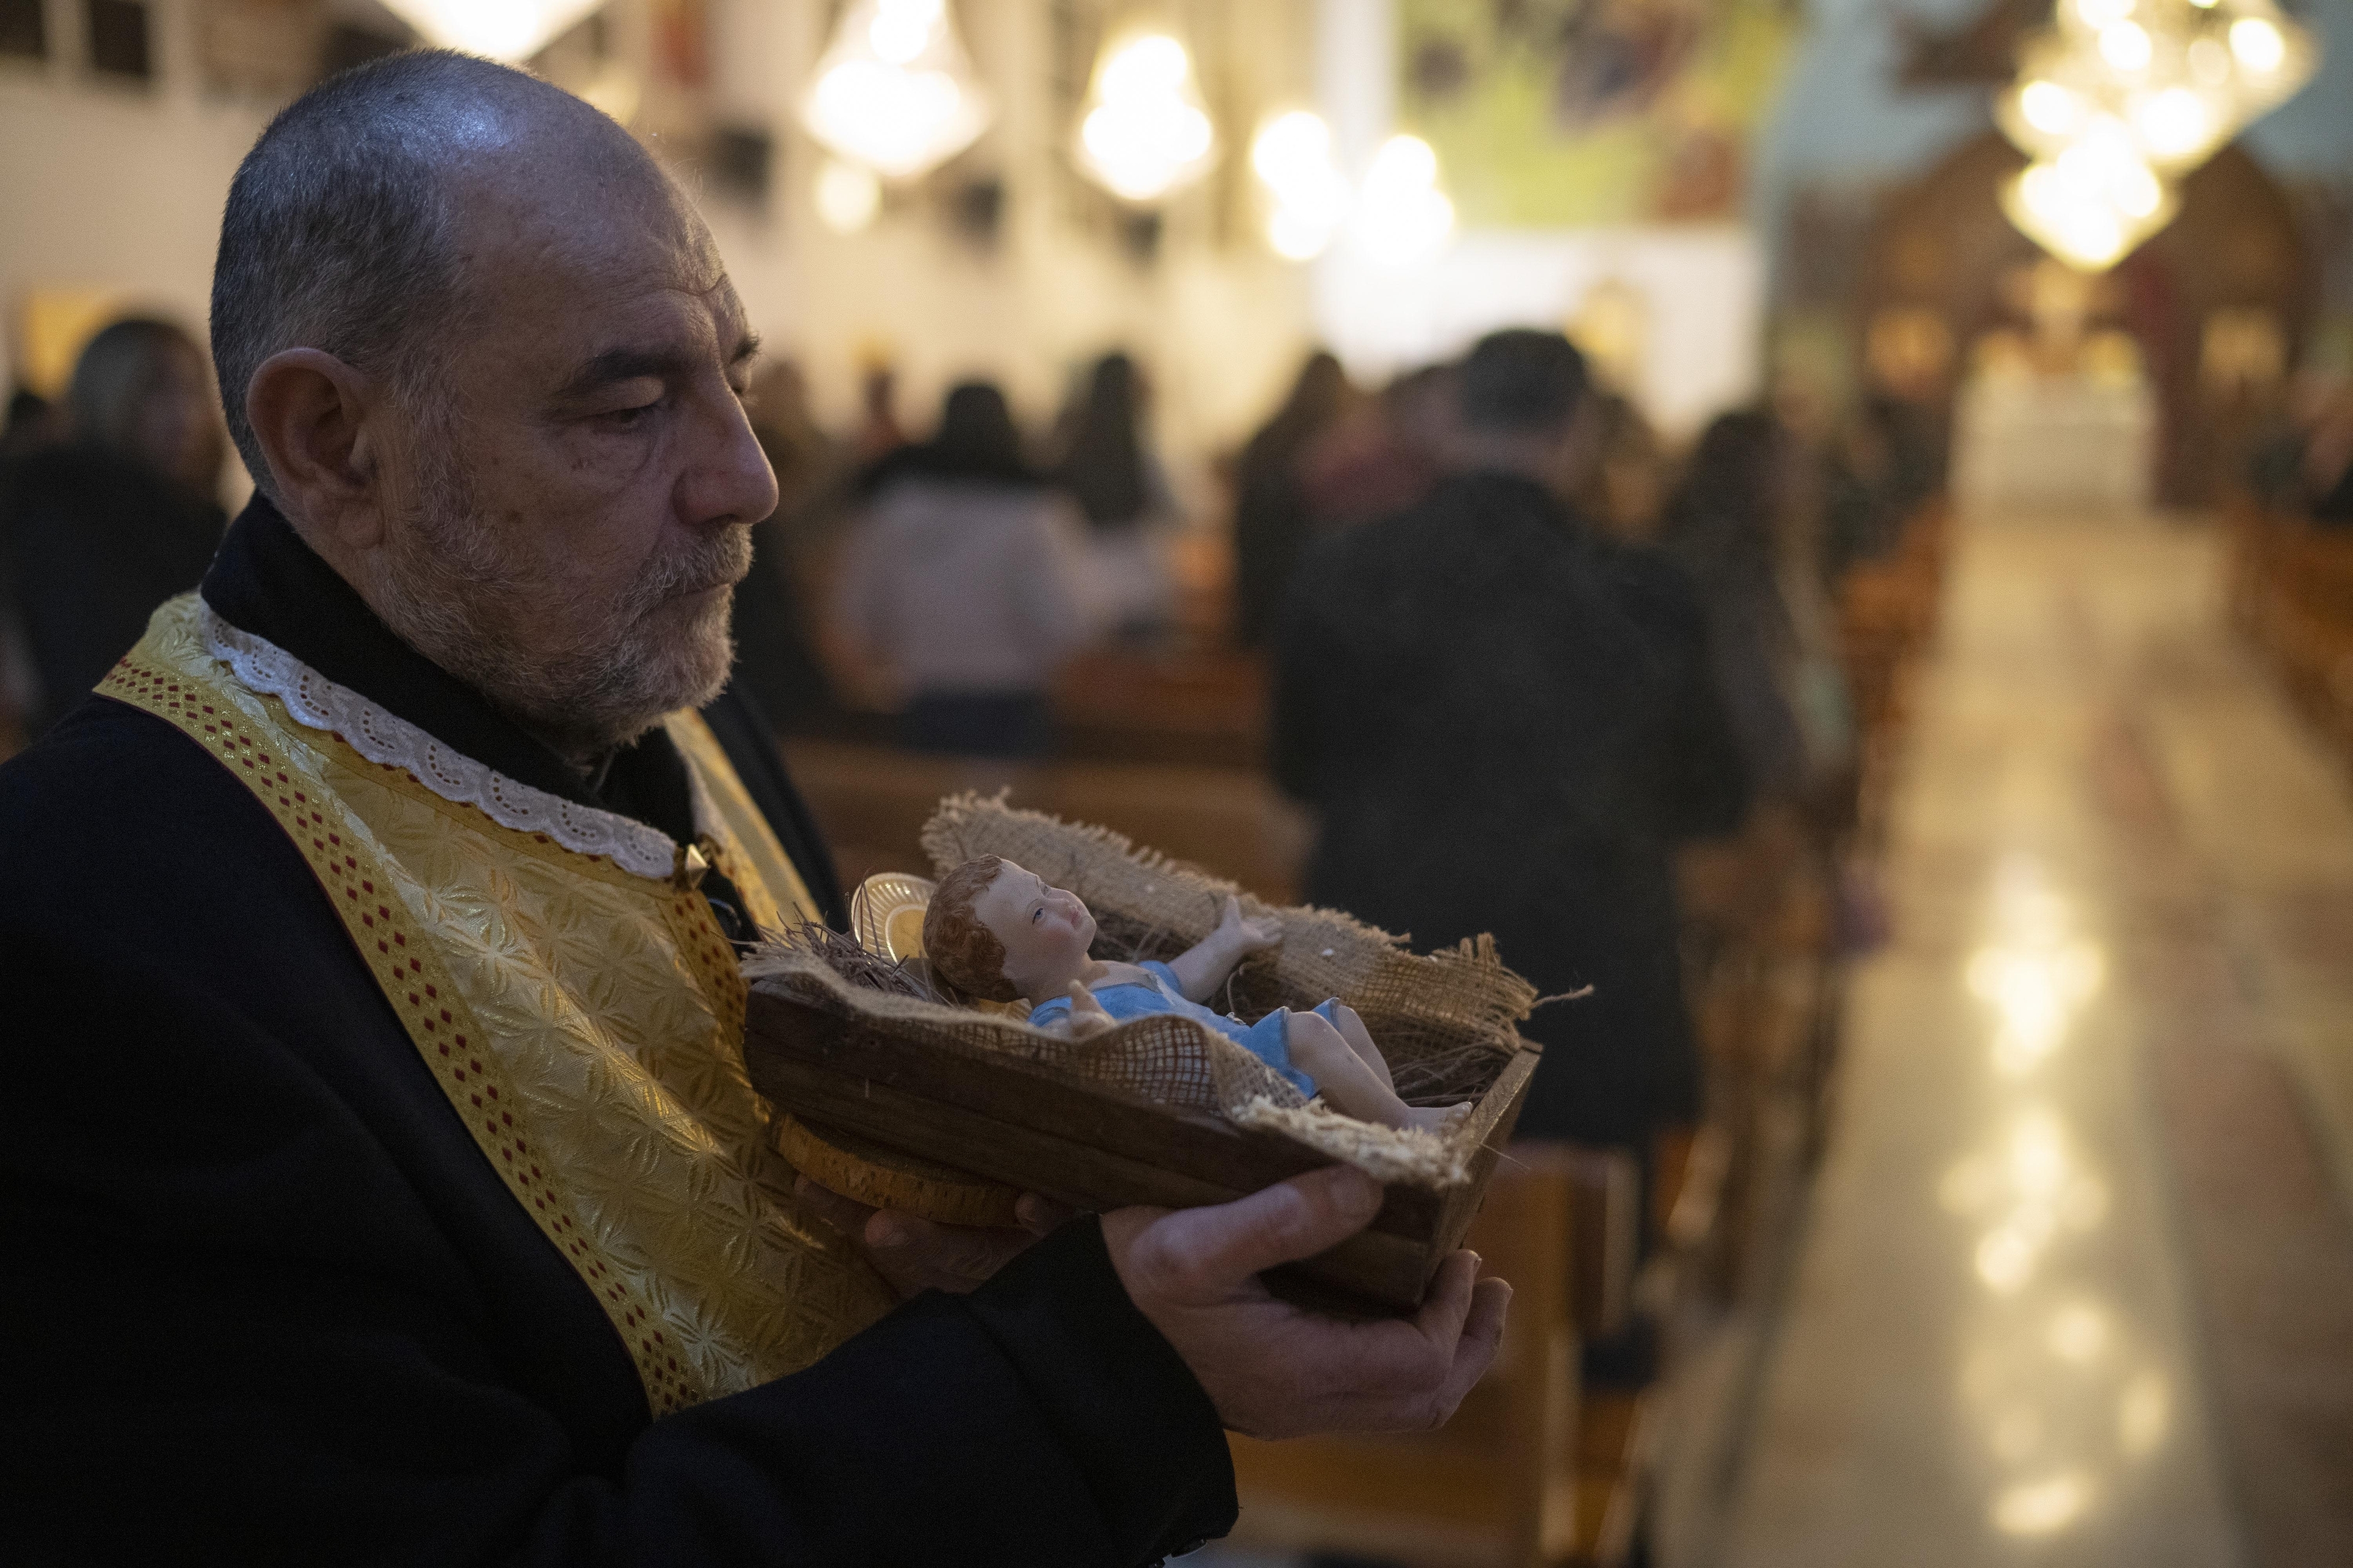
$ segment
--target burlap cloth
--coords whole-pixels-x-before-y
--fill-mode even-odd
[[[922,845],[941,876],[965,860],[995,853],[1079,894],[1098,918],[1098,957],[1166,958],[1204,938],[1216,925],[1227,895],[1240,896],[1246,915],[1276,917],[1284,931],[1282,947],[1248,962],[1215,1004],[1250,1020],[1280,1005],[1306,1009],[1334,995],[1357,1010],[1397,1079],[1399,1094],[1417,1104],[1475,1100],[1521,1043],[1514,1027],[1536,1000],[1534,988],[1504,966],[1485,936],[1437,954],[1413,955],[1398,940],[1334,910],[1269,906],[1206,872],[1134,846],[1124,837],[969,794],[945,799],[922,833]],[[1074,1081],[1099,1084],[1167,1104],[1218,1111],[1238,1126],[1282,1134],[1383,1181],[1437,1188],[1465,1182],[1482,1117],[1447,1137],[1368,1123],[1305,1101],[1298,1090],[1247,1049],[1194,1020],[1166,1015],[1128,1021],[1084,1040],[1064,1039],[1008,1017],[873,990],[847,981],[816,952],[772,943],[744,961],[754,986],[958,1054],[1018,1060]]]

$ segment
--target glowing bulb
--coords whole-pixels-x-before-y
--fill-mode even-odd
[[[969,145],[987,125],[991,110],[942,0],[856,0],[848,6],[799,107],[803,124],[828,150],[887,179],[907,179],[921,174]]]
[[[2081,1363],[2095,1359],[2108,1341],[2108,1327],[2105,1318],[2094,1307],[2079,1303],[2063,1308],[2051,1320],[2046,1339],[2052,1352],[2063,1360]]]
[[[2135,8],[2136,0],[2076,0],[2075,14],[2084,26],[2095,31],[2116,25],[2130,16]]]
[[[872,223],[880,211],[881,197],[881,183],[871,170],[829,158],[820,170],[814,189],[815,205],[821,221],[833,232],[847,235],[860,232]]]
[[[1356,237],[1367,256],[1378,266],[1394,269],[1410,268],[1432,258],[1445,244],[1454,226],[1454,210],[1451,200],[1437,188],[1438,165],[1434,151],[1419,137],[1393,136],[1377,153],[1362,181],[1356,222]]]
[[[2276,72],[2284,61],[2286,54],[2285,39],[2280,28],[2266,17],[2250,16],[2233,22],[2229,30],[2230,47],[2241,64],[2260,76]]]
[[[1254,136],[1251,152],[1251,165],[1260,177],[1271,186],[1281,188],[1296,177],[1299,172],[1331,163],[1333,136],[1322,118],[1306,110],[1293,110],[1268,121]]]
[[[567,29],[600,7],[604,0],[385,0],[386,7],[435,45],[511,62],[527,59]]]
[[[1312,259],[1327,248],[1333,237],[1334,227],[1288,207],[1275,209],[1268,218],[1267,230],[1269,246],[1279,255],[1288,260],[1303,261]]]
[[[1102,71],[1100,92],[1106,98],[1127,95],[1165,96],[1179,93],[1190,70],[1187,54],[1177,39],[1163,35],[1147,35],[1130,41],[1105,62]]]
[[[2101,29],[2098,35],[2098,46],[2101,55],[2110,65],[2122,71],[2135,72],[2147,68],[2154,56],[2153,42],[2147,31],[2136,23],[2126,21]]]
[[[1368,185],[1400,188],[1433,186],[1436,180],[1438,167],[1434,150],[1421,138],[1402,135],[1392,138],[1379,149],[1366,177]]]
[[[2212,135],[2215,118],[2205,101],[2192,88],[2175,86],[2136,99],[2131,107],[2132,122],[2141,140],[2152,153],[2166,160],[2186,159],[2205,148]]]
[[[1974,1260],[1978,1273],[1989,1287],[2002,1294],[2013,1293],[2031,1278],[2038,1248],[2036,1240],[2017,1226],[2005,1226],[1985,1235],[1976,1251]]]
[[[1344,220],[1349,205],[1349,186],[1334,162],[1331,132],[1324,121],[1313,113],[1299,110],[1271,118],[1252,139],[1251,166],[1271,198],[1273,208],[1267,224],[1270,247],[1288,259],[1304,260],[1323,252]]]
[[[2053,81],[2039,79],[2028,82],[2020,91],[2020,111],[2033,129],[2052,136],[2064,136],[2074,130],[2082,118],[2082,108],[2076,95]]]
[[[2047,1535],[2063,1528],[2082,1515],[2090,1500],[2090,1485],[2081,1475],[2071,1472],[2043,1481],[2010,1487],[1998,1496],[1993,1511],[1995,1524],[2006,1533],[2027,1536]]]
[[[1080,124],[1079,149],[1082,160],[1096,180],[1123,199],[1141,203],[1163,198],[1207,172],[1215,145],[1215,129],[1192,86],[1190,59],[1180,41],[1163,34],[1145,34],[1117,44],[1106,54],[1097,70],[1091,108]]]
[[[2161,1374],[2147,1370],[2134,1378],[2121,1395],[2118,1407],[2118,1433],[2120,1445],[2128,1455],[2140,1456],[2148,1453],[2161,1441],[2167,1427],[2169,1405],[2168,1384]]]
[[[915,60],[931,43],[933,32],[944,19],[943,0],[881,0],[866,32],[874,54],[889,65],[904,66]]]

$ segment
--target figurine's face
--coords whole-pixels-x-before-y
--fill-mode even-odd
[[[1034,873],[1008,859],[987,889],[974,900],[973,912],[1006,949],[1005,975],[1029,994],[1040,984],[1064,984],[1085,968],[1097,924],[1083,902],[1069,891],[1053,888]]]

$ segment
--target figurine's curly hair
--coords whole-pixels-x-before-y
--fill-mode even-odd
[[[992,885],[1005,863],[998,856],[989,855],[967,861],[951,871],[935,890],[924,916],[922,937],[924,953],[934,975],[971,998],[1007,1003],[1017,999],[1018,992],[1002,972],[1007,954],[1003,944],[975,913],[974,903]]]

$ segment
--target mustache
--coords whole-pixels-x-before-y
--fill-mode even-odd
[[[639,612],[649,611],[677,597],[741,582],[754,564],[751,529],[746,525],[729,525],[723,532],[673,554],[649,562],[628,595],[632,608]]]

